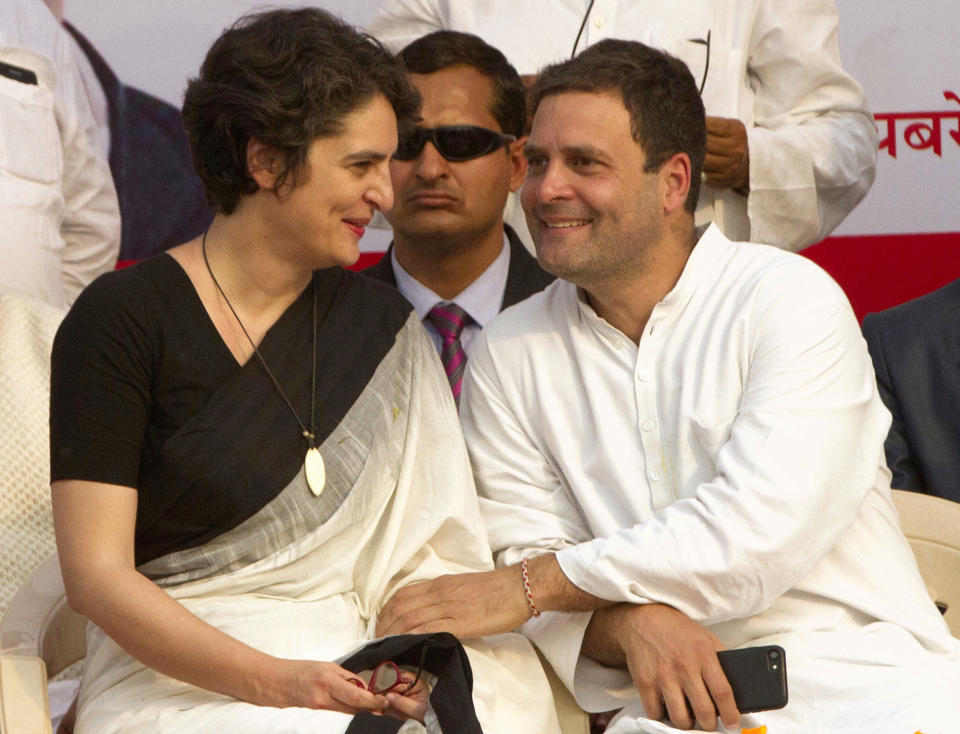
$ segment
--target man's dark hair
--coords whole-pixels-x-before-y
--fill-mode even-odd
[[[464,65],[472,67],[492,80],[494,91],[490,112],[500,126],[502,132],[520,137],[525,134],[526,112],[525,92],[518,73],[501,52],[475,35],[453,31],[435,31],[412,42],[398,53],[411,73],[430,74],[453,66]]]
[[[391,103],[400,127],[414,124],[419,108],[419,97],[400,63],[378,41],[358,31],[327,12],[314,8],[253,13],[238,20],[213,43],[197,76],[188,83],[182,114],[195,166],[204,185],[208,202],[216,211],[228,214],[235,210],[242,196],[254,193],[258,187],[248,171],[246,153],[249,140],[254,137],[277,149],[282,155],[276,190],[295,185],[305,166],[310,145],[318,137],[342,133],[344,118],[380,93]]]
[[[607,39],[587,48],[573,59],[543,68],[531,92],[531,103],[534,110],[545,97],[566,92],[618,92],[630,116],[632,137],[641,147],[646,157],[645,172],[657,171],[673,154],[685,152],[691,160],[691,181],[685,207],[690,213],[695,211],[700,187],[706,144],[705,110],[694,79],[686,65],[678,59],[664,52],[634,41]]]

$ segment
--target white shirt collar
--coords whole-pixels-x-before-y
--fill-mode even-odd
[[[498,256],[478,278],[452,299],[443,299],[426,286],[418,281],[401,266],[397,260],[395,250],[391,252],[391,262],[398,289],[401,293],[413,306],[421,320],[425,318],[432,308],[440,303],[455,302],[469,314],[477,324],[483,327],[499,313],[503,300],[510,260],[510,249],[508,240],[504,232],[502,251]]]

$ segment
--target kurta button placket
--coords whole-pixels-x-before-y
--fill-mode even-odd
[[[654,374],[652,367],[656,359],[656,350],[651,342],[641,339],[638,350],[638,363],[635,369],[635,392],[638,422],[636,424],[639,430],[637,436],[642,446],[646,464],[646,477],[650,487],[651,498],[655,507],[663,506],[667,500],[663,495],[664,489],[662,481],[664,477],[662,469],[663,456],[659,433],[656,429],[657,423],[652,417],[657,415],[657,396],[653,378]]]
[[[589,13],[587,24],[584,29],[585,36],[577,50],[581,50],[586,47],[606,38],[616,37],[618,12],[622,12],[618,6],[622,5],[622,0],[595,0]]]
[[[648,484],[653,507],[664,507],[676,498],[668,475],[669,469],[661,439],[659,416],[657,366],[663,346],[663,338],[669,332],[664,328],[671,310],[662,303],[656,306],[651,314],[638,345],[638,356],[635,368],[635,388],[637,399],[637,435],[643,448],[646,464],[645,478]]]

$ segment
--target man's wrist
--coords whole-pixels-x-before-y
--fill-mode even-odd
[[[747,198],[750,192],[750,179],[749,156],[749,149],[747,148],[744,152],[741,163],[739,179],[736,186],[733,187],[733,191]]]
[[[581,654],[605,666],[626,668],[626,655],[621,643],[622,635],[618,627],[629,605],[625,604],[620,604],[615,606],[597,610],[593,614],[584,634],[581,649]]]
[[[571,582],[563,572],[554,552],[527,559],[526,566],[526,577],[535,607],[541,613],[548,611],[556,611],[569,612],[588,611],[612,605],[613,602],[596,597],[584,591]]]
[[[540,617],[541,613],[538,609],[534,600],[529,580],[528,567],[528,560],[524,559],[521,563],[521,571],[523,586],[529,610],[533,617]]]

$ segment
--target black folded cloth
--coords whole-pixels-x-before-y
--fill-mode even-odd
[[[472,670],[465,650],[457,638],[449,633],[397,635],[374,641],[339,663],[342,667],[354,673],[375,668],[381,662],[391,660],[399,666],[420,667],[438,677],[436,684],[431,692],[429,700],[444,734],[483,734],[474,708],[472,696]],[[361,712],[354,717],[345,734],[396,734],[403,722],[388,716],[376,716],[368,712]]]

